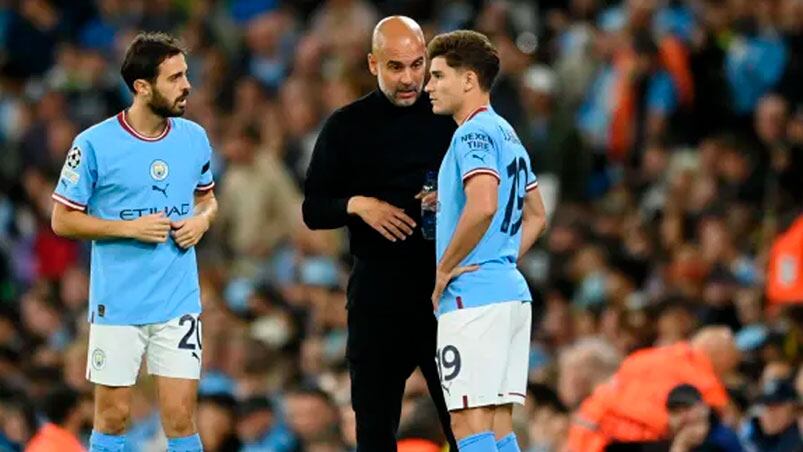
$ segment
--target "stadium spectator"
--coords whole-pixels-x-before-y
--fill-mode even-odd
[[[86,450],[79,439],[87,429],[91,429],[91,422],[93,409],[91,401],[82,399],[80,394],[66,387],[55,387],[41,402],[41,410],[47,422],[43,424],[25,448],[25,452],[47,452],[51,451],[82,452]]]
[[[764,384],[757,402],[759,411],[757,416],[750,419],[744,428],[743,435],[747,451],[757,451],[776,452],[798,450],[803,449],[803,440],[798,422],[799,399],[790,380],[782,379],[771,379]]]
[[[702,395],[696,387],[686,384],[682,384],[675,387],[669,392],[665,405],[668,413],[670,436],[670,451],[675,452],[705,451],[738,452],[742,450],[738,437],[735,432],[722,424],[718,415],[704,401]]]
[[[221,392],[220,394],[202,395],[198,401],[198,427],[205,450],[219,452],[239,450],[241,442],[237,435],[236,400],[230,395]]]
[[[592,394],[596,387],[608,380],[618,369],[622,359],[618,351],[611,345],[601,338],[589,338],[581,340],[562,351],[559,360],[559,372],[561,376],[557,386],[561,402],[570,407],[577,407],[585,399]]]
[[[298,439],[301,449],[306,450],[317,443],[338,442],[339,438],[338,411],[331,398],[328,394],[317,388],[302,388],[292,390],[285,396],[285,410],[288,427]]]
[[[17,452],[22,451],[36,432],[37,422],[33,406],[22,396],[5,393],[1,395],[2,405],[2,409],[0,409],[0,444],[4,447],[3,451]]]
[[[235,125],[227,137],[222,152],[229,162],[220,190],[221,207],[215,232],[221,243],[234,258],[234,273],[240,276],[252,277],[258,269],[258,263],[275,252],[276,248],[289,239],[291,233],[299,223],[299,194],[285,168],[269,153],[259,147],[261,142],[258,129],[246,124]],[[242,193],[250,193],[246,198]]]
[[[277,416],[270,401],[265,397],[253,397],[242,402],[238,408],[237,433],[243,444],[242,452],[255,452],[263,450],[269,450],[279,452],[290,452],[296,449],[296,439]]]
[[[446,439],[438,424],[438,413],[432,401],[425,394],[424,390],[420,396],[406,395],[405,405],[411,405],[406,420],[399,426],[398,452],[435,452],[441,450]]]
[[[657,441],[668,435],[668,415],[666,411],[655,407],[662,407],[670,391],[678,384],[686,382],[700,388],[705,402],[715,410],[723,411],[728,401],[727,394],[723,385],[724,379],[738,364],[740,358],[729,329],[722,327],[712,327],[701,330],[690,342],[682,342],[669,346],[638,351],[627,358],[609,381],[599,387],[582,403],[569,433],[569,451],[602,451],[608,444],[617,443]]]
[[[556,392],[546,385],[540,384],[533,384],[528,390],[528,409],[530,419],[528,437],[530,446],[527,452],[542,452],[563,450],[565,444],[570,423],[570,411],[561,400]]]

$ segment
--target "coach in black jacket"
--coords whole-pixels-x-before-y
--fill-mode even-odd
[[[435,361],[436,343],[436,321],[430,299],[434,284],[435,262],[434,242],[423,238],[420,228],[420,202],[414,198],[424,184],[426,171],[437,171],[456,126],[450,117],[433,115],[429,99],[422,92],[426,72],[425,41],[420,27],[410,18],[395,16],[384,19],[375,27],[369,59],[370,72],[377,76],[379,89],[335,112],[326,122],[317,140],[307,175],[303,208],[304,221],[312,229],[348,228],[354,265],[348,288],[348,337],[347,353],[352,385],[352,405],[356,413],[358,451],[383,452],[394,451],[405,382],[417,367],[421,369],[439,412],[442,425],[453,450],[458,451],[452,434]]]

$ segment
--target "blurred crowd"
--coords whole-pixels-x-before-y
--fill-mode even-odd
[[[420,22],[428,37],[461,27],[485,32],[499,49],[502,67],[491,97],[495,108],[514,125],[531,155],[551,221],[547,234],[520,264],[535,294],[528,406],[514,413],[522,451],[562,451],[580,403],[617,371],[624,357],[647,348],[685,344],[707,327],[724,324],[740,354],[718,377],[727,389],[727,404],[717,427],[736,434],[744,450],[802,450],[800,397],[803,392],[803,319],[797,306],[768,303],[766,271],[773,242],[801,213],[803,182],[803,0],[0,0],[0,451],[19,451],[48,420],[86,440],[92,421],[91,387],[84,378],[87,350],[88,245],[56,237],[50,230],[51,192],[75,134],[126,107],[132,99],[118,73],[122,53],[138,30],[170,31],[187,44],[192,89],[186,116],[205,127],[216,151],[213,164],[221,215],[198,248],[203,304],[203,361],[198,424],[207,451],[345,451],[354,449],[354,423],[345,361],[346,289],[350,262],[342,231],[312,232],[301,223],[300,206],[305,173],[319,128],[329,113],[376,88],[365,64],[373,25],[386,14],[405,14]],[[443,441],[423,379],[414,374],[407,386],[400,429],[400,451],[435,451]],[[165,450],[151,381],[143,374],[135,391],[128,451]],[[675,387],[667,405],[648,408],[673,413],[698,405],[706,388]],[[692,435],[670,415],[667,438],[692,450],[710,431]],[[633,385],[650,386],[650,379],[635,378]]]

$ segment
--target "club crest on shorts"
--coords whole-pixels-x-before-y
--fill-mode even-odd
[[[75,146],[67,153],[66,160],[66,165],[70,168],[75,169],[80,165],[82,157],[82,152],[79,147]]]
[[[153,179],[157,181],[163,181],[168,176],[169,172],[169,168],[166,162],[160,160],[156,160],[152,162],[150,169],[150,174]]]
[[[100,349],[96,348],[92,353],[91,360],[93,368],[97,370],[101,370],[105,367],[106,361],[106,357],[104,352]]]

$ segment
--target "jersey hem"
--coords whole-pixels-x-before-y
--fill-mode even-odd
[[[199,315],[203,312],[200,308],[199,310],[189,310],[169,317],[165,319],[153,319],[155,320],[148,319],[143,321],[133,322],[111,322],[107,321],[99,322],[98,319],[105,319],[95,315],[94,321],[88,321],[88,323],[98,325],[127,326],[137,326],[135,327],[154,325],[166,323],[177,318],[190,314],[190,315],[195,314]]]
[[[490,301],[479,304],[473,304],[469,306],[465,306],[465,303],[461,301],[462,307],[455,306],[453,309],[451,308],[441,310],[438,312],[439,316],[449,313],[454,312],[463,311],[475,308],[481,308],[486,307],[491,305],[511,303],[532,303],[532,299],[526,299],[526,297],[523,299],[517,299],[498,301]],[[443,303],[440,304],[443,306]]]

